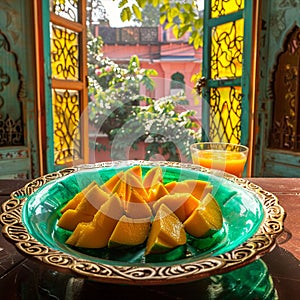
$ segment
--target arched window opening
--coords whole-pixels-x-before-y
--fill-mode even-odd
[[[171,77],[171,81],[170,90],[171,95],[174,95],[179,93],[180,92],[184,93],[185,92],[185,88],[184,75],[179,72],[175,72]]]

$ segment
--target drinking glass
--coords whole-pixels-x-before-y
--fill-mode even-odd
[[[242,177],[243,172],[247,158],[249,149],[243,145],[230,143],[216,142],[200,142],[191,145],[190,149],[193,163],[208,168],[215,169],[227,172],[234,175],[238,177]]]

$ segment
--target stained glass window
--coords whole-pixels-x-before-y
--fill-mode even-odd
[[[211,89],[210,128],[210,137],[215,141],[224,141],[234,143],[239,143],[241,136],[241,104],[242,98],[241,91],[241,87],[236,87],[232,87],[216,88]]]
[[[202,109],[208,116],[203,118],[207,125],[204,124],[204,134],[209,140],[236,143],[240,143],[242,135],[242,119],[243,101],[249,101],[243,98],[242,84],[245,40],[245,21],[243,11],[245,8],[245,4],[243,0],[212,0],[209,9],[208,20],[205,25],[208,26],[206,39],[205,43],[209,44],[207,60],[207,73],[203,75],[208,78],[208,92],[206,95],[208,104],[207,109]]]
[[[211,68],[211,78],[217,79],[224,78],[237,77],[242,75],[243,41],[244,41],[243,36],[244,20],[242,19],[234,22],[226,23],[219,26],[214,27],[212,33]]]
[[[51,38],[52,44],[51,43],[52,64],[52,77],[58,79],[79,80],[79,64],[78,55],[79,57],[78,48],[79,40],[78,36],[79,34],[75,32],[62,27],[52,25],[52,34]]]
[[[218,17],[232,13],[236,12],[244,8],[244,0],[212,0],[211,5],[211,17],[214,18]]]
[[[79,124],[80,116],[79,95],[78,91],[53,89],[53,94],[52,99],[53,105],[54,127],[54,143],[55,159],[55,163],[58,164],[62,161],[73,159],[77,160],[81,156],[80,139],[80,131]]]
[[[86,76],[87,72],[86,55],[85,19],[86,2],[79,0],[50,0],[50,37],[52,100],[52,142],[53,162],[54,166],[60,166],[71,165],[75,162],[81,163],[87,161],[88,139],[84,137],[82,127],[87,122],[83,117],[83,113],[87,105]]]

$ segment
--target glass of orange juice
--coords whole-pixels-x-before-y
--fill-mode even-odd
[[[227,172],[237,176],[241,178],[244,169],[248,154],[248,147],[239,144],[216,142],[201,142],[190,145],[191,153],[193,163],[200,165],[204,167],[218,170]]]

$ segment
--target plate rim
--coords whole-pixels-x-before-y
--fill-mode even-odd
[[[202,258],[196,261],[165,266],[148,264],[135,266],[113,265],[86,260],[51,248],[36,240],[27,230],[22,220],[22,209],[29,196],[47,183],[74,173],[84,170],[136,165],[151,166],[161,166],[181,168],[198,171],[213,175],[215,171],[188,163],[164,161],[122,160],[120,161],[112,161],[78,165],[53,172],[34,179],[21,188],[11,193],[10,198],[2,204],[2,212],[0,216],[0,220],[3,225],[2,232],[22,253],[35,258],[53,267],[58,267],[84,277],[103,282],[122,284],[141,285],[154,285],[184,283],[219,274],[225,273],[244,266],[272,251],[276,244],[276,238],[284,229],[285,212],[278,199],[274,194],[264,190],[259,186],[245,179],[223,172],[223,177],[244,189],[253,192],[261,203],[265,213],[263,220],[255,234],[240,245],[234,249],[216,256]]]

